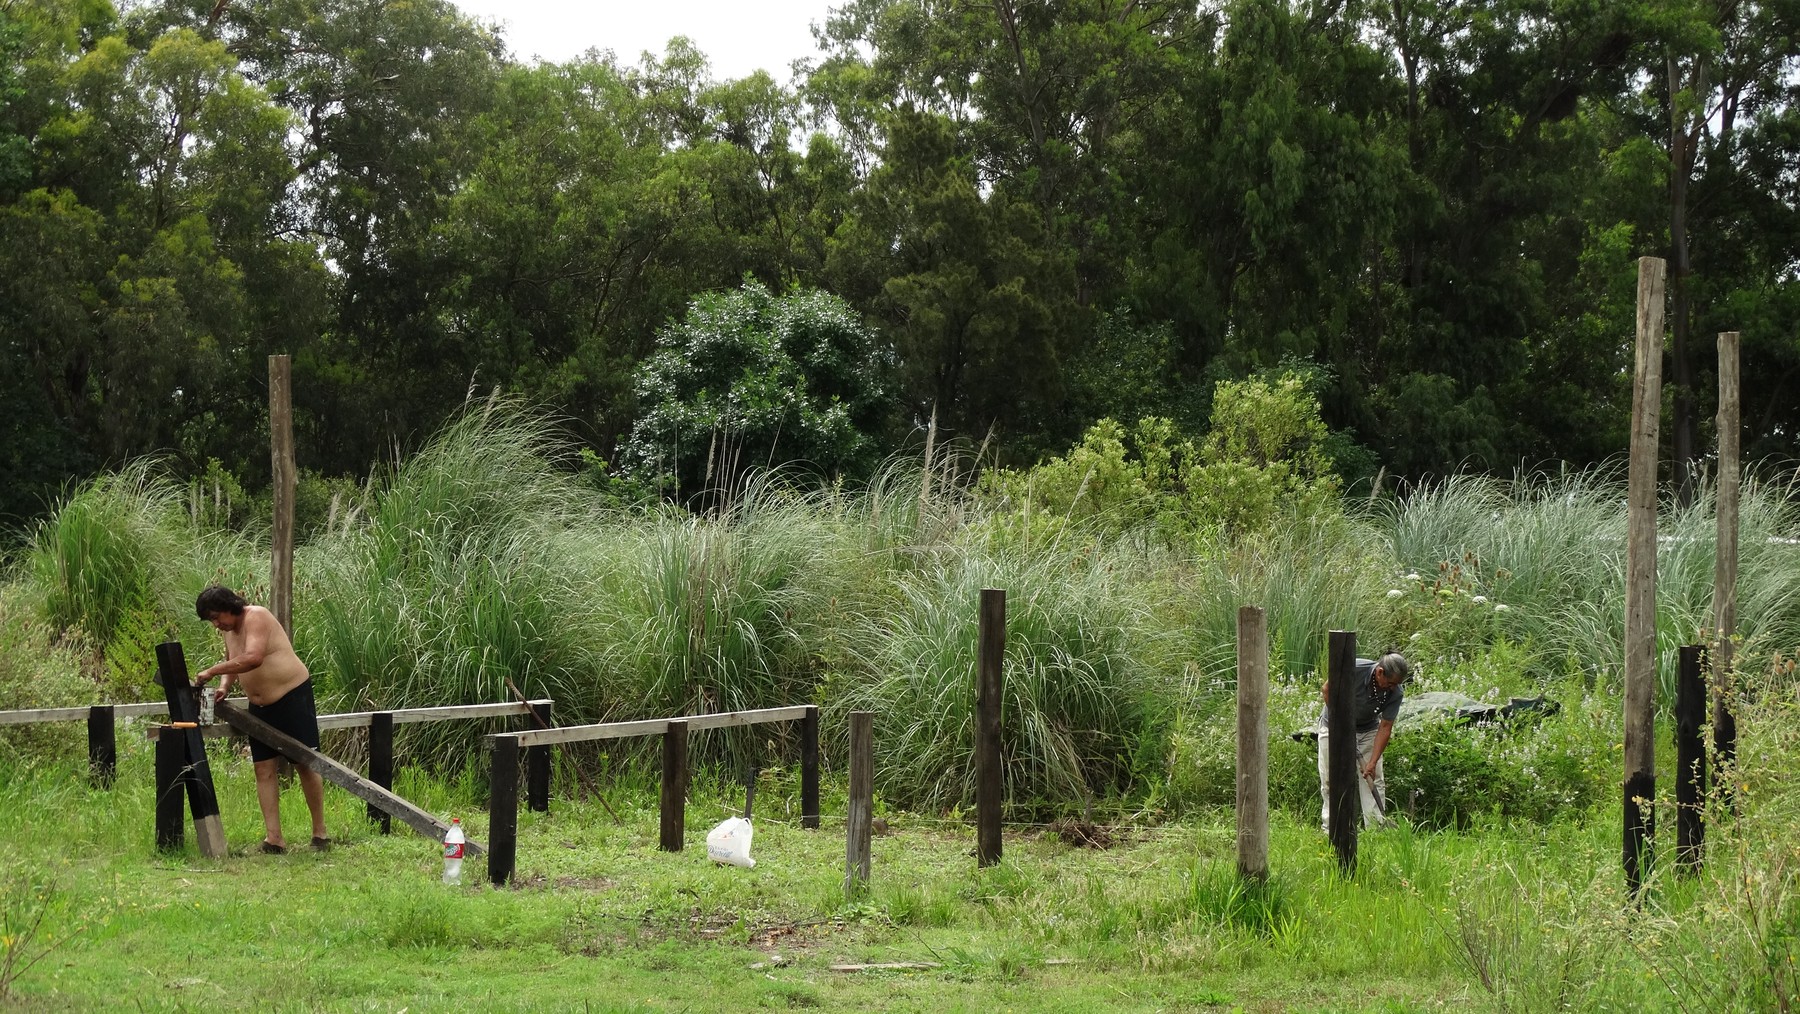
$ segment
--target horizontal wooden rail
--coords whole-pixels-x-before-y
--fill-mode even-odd
[[[394,724],[420,723],[460,719],[478,719],[532,714],[532,705],[550,705],[549,699],[527,702],[513,702],[489,704],[445,706],[396,710],[385,713],[391,715]],[[383,712],[355,712],[321,715],[317,719],[319,729],[361,728],[370,726],[374,715]],[[236,734],[228,725],[216,724],[203,730],[205,737],[222,738]],[[154,740],[159,736],[159,726],[146,729],[147,738]],[[231,703],[242,707],[245,702],[234,698]]]
[[[81,706],[7,711],[0,711],[0,726],[86,720],[93,706]],[[169,706],[164,702],[143,702],[111,705],[115,719],[167,715]]]
[[[539,746],[664,734],[671,721],[685,722],[688,731],[744,726],[802,719],[808,712],[808,706],[790,706],[786,707],[661,719],[640,720],[493,734],[492,739],[506,738],[515,740],[520,747]]]

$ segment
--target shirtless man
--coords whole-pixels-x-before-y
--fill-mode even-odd
[[[283,627],[269,610],[251,604],[230,589],[213,585],[198,595],[195,612],[223,635],[226,659],[198,673],[194,684],[201,687],[215,676],[221,677],[214,699],[223,699],[234,682],[239,683],[250,703],[248,712],[315,749],[320,745],[316,709],[309,671],[296,654]],[[261,851],[279,854],[287,849],[280,827],[278,770],[280,755],[257,739],[250,740],[258,798],[267,833]],[[312,847],[320,851],[330,848],[323,815],[323,782],[318,773],[302,765],[298,775],[312,822]]]

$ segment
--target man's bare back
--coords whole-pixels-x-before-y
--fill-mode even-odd
[[[309,671],[296,654],[285,631],[270,611],[260,606],[246,605],[241,616],[223,612],[209,618],[222,635],[226,651],[226,662],[249,666],[231,674],[251,703],[264,706],[274,703],[308,679]],[[236,669],[235,664],[223,668]],[[209,669],[203,676],[213,675]]]

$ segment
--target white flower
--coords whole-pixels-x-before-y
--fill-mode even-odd
[[[1417,582],[1423,579],[1419,575],[1416,571],[1410,573],[1405,576],[1405,580],[1412,582]]]
[[[1484,604],[1488,601],[1486,596],[1482,595],[1474,595],[1472,601],[1476,604]]]
[[[1503,612],[1509,610],[1509,605],[1502,603],[1494,605],[1494,610],[1497,612]]]
[[[1417,641],[1422,637],[1422,632],[1415,632],[1411,634],[1409,640],[1412,641]]]
[[[1392,599],[1396,599],[1401,597],[1405,594],[1403,590],[1399,589],[1389,589],[1386,594],[1387,598]]]

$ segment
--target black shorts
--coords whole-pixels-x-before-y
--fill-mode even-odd
[[[249,704],[247,712],[310,747],[318,749],[320,742],[313,688],[309,678],[286,693],[283,697],[268,705]],[[281,757],[278,751],[251,737],[251,760],[258,762]]]

